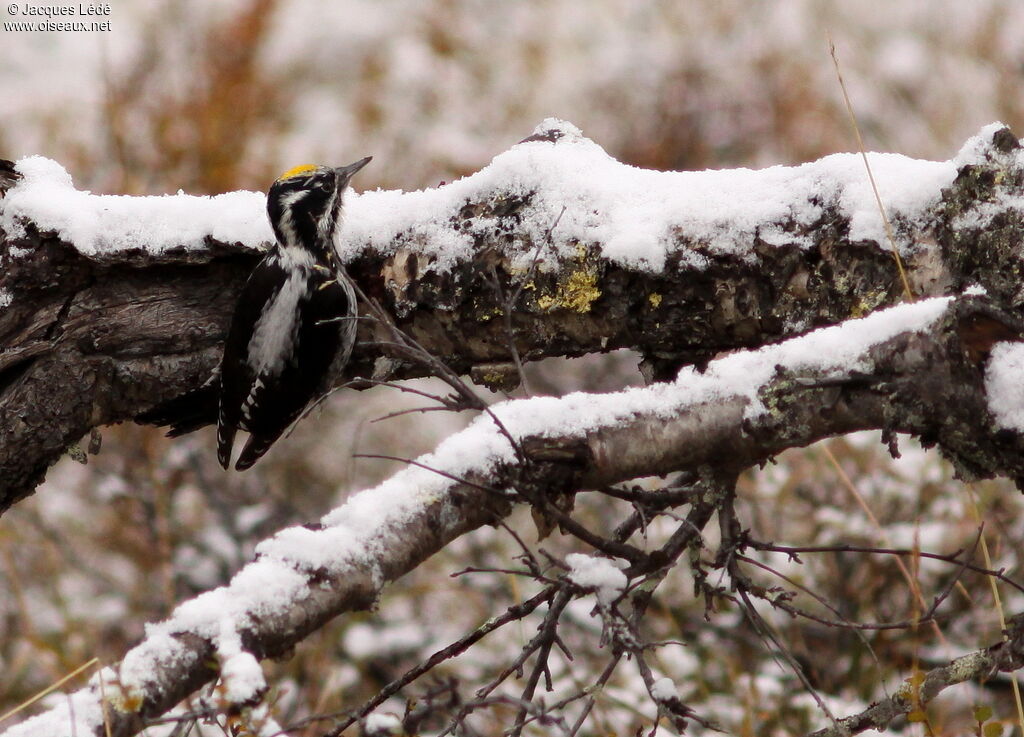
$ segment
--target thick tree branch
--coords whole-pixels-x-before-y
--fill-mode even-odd
[[[167,621],[147,629],[147,638],[113,667],[59,708],[7,731],[7,736],[67,734],[70,703],[77,734],[131,735],[220,672],[238,702],[260,697],[250,677],[244,688],[230,684],[228,661],[279,656],[339,613],[369,607],[385,585],[403,575],[458,536],[506,516],[514,502],[534,496],[597,488],[643,474],[714,467],[719,473],[734,472],[766,460],[787,447],[806,445],[828,436],[868,428],[909,432],[938,443],[964,473],[1024,477],[1024,448],[1019,435],[997,427],[989,411],[983,365],[998,312],[980,296],[900,306],[847,325],[822,330],[755,352],[741,352],[712,362],[703,374],[685,369],[675,382],[608,395],[512,401],[491,409],[525,452],[522,458],[489,415],[481,415],[473,425],[379,487],[361,493],[313,526],[287,529],[259,546],[257,560],[238,573],[231,584],[179,606]],[[108,700],[106,726],[100,701]]]
[[[425,193],[367,192],[348,206],[350,270],[405,330],[453,370],[500,384],[514,364],[508,333],[523,361],[628,347],[643,353],[651,378],[669,379],[680,365],[703,362],[722,351],[767,344],[897,302],[902,290],[862,170],[841,155],[796,168],[746,172],[655,173],[618,165],[568,124],[551,122],[475,176]],[[29,172],[20,183],[8,169],[0,226],[0,511],[28,495],[68,446],[98,425],[126,420],[204,383],[216,363],[235,296],[255,262],[265,227],[260,196],[238,192],[212,200],[200,198],[103,198],[72,190],[31,160],[18,165]],[[918,295],[955,293],[979,283],[1005,312],[1020,306],[1021,168],[1018,143],[1008,130],[989,128],[952,162],[939,163],[878,156],[874,164]],[[365,377],[389,379],[421,375],[423,367],[392,357],[374,343],[376,329],[368,323],[344,381]],[[197,414],[199,423],[213,420],[213,404],[208,400]],[[510,316],[507,295],[519,295]]]

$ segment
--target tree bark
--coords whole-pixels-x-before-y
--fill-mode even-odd
[[[684,364],[702,364],[720,352],[774,342],[899,301],[903,290],[888,244],[850,239],[850,215],[833,196],[822,202],[793,202],[795,210],[811,208],[812,218],[763,225],[791,234],[791,242],[767,244],[756,233],[731,256],[727,249],[711,249],[682,222],[671,229],[672,255],[662,271],[624,265],[602,256],[602,242],[582,242],[524,276],[512,259],[545,246],[537,232],[557,241],[558,226],[546,210],[531,207],[533,195],[511,185],[407,228],[385,253],[368,249],[348,267],[365,292],[380,302],[399,326],[455,371],[500,384],[511,360],[509,325],[519,354],[525,361],[631,347],[644,355],[650,378],[664,379]],[[10,300],[0,315],[0,511],[29,494],[64,451],[93,427],[127,420],[201,385],[215,368],[234,299],[259,255],[238,243],[207,238],[206,249],[170,249],[154,254],[132,247],[85,256],[76,245],[31,221],[0,234],[0,293]],[[990,133],[972,159],[927,208],[892,214],[911,285],[919,297],[959,292],[972,283],[985,287],[994,305],[1009,315],[1021,306],[1021,211],[1014,196],[1023,179],[1017,139],[1005,128]],[[422,375],[427,369],[391,356],[377,343],[383,328],[367,324],[343,382],[361,378],[391,379]],[[439,274],[421,254],[424,239],[439,231],[436,224],[474,240],[474,255]],[[569,137],[555,125],[528,140],[554,153]],[[566,216],[586,214],[587,200],[565,196]],[[213,420],[213,404],[207,404],[203,420]],[[700,255],[700,266],[678,254]]]

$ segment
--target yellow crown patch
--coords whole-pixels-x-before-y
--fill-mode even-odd
[[[278,179],[279,181],[311,173],[318,168],[316,165],[308,164],[304,164],[292,168],[284,172]]]

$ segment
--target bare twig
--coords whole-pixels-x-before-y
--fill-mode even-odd
[[[498,301],[503,303],[503,320],[508,339],[509,350],[521,384],[527,397],[532,395],[520,355],[515,342],[515,336],[512,321],[512,316],[524,288],[532,279],[538,263],[542,245],[552,245],[552,234],[567,209],[564,205],[558,215],[545,232],[545,237],[538,242],[533,254],[532,260],[527,272],[519,281],[507,300],[504,299],[500,280],[493,265],[491,269],[492,284],[497,294]]]
[[[1010,620],[1010,628],[1006,639],[990,647],[981,649],[955,659],[946,665],[935,668],[925,673],[922,681],[905,682],[902,688],[890,697],[878,701],[859,713],[838,719],[832,726],[811,733],[808,737],[848,737],[871,729],[885,731],[892,721],[926,705],[948,687],[970,680],[990,678],[994,672],[1011,672],[1024,666],[1024,615],[1019,614]]]
[[[543,603],[551,600],[555,593],[555,588],[550,586],[526,601],[507,609],[502,615],[490,619],[467,635],[431,655],[427,660],[414,667],[386,686],[373,697],[351,713],[348,718],[324,734],[323,737],[339,737],[348,727],[369,714],[388,699],[441,663],[462,653],[489,634],[511,622],[519,620],[527,616]]]
[[[477,483],[471,481],[446,472],[419,462],[415,460],[401,457],[381,454],[354,454],[353,458],[373,459],[394,461],[403,463],[430,471],[450,480],[472,487],[496,496],[504,498],[505,494],[491,487]]]
[[[1003,569],[995,570],[960,560],[959,556],[963,551],[959,550],[951,554],[940,554],[911,549],[845,545],[821,546],[785,546],[749,540],[748,545],[752,548],[764,551],[781,553],[796,557],[802,553],[830,553],[853,552],[904,557],[918,557],[946,562],[962,566],[967,570],[995,578],[1024,593],[1024,586],[1004,574]]]
[[[453,371],[442,361],[425,348],[414,338],[398,328],[390,314],[374,299],[368,297],[354,281],[353,286],[360,299],[370,310],[374,318],[388,329],[394,340],[392,347],[403,353],[411,359],[427,367],[432,375],[442,380],[452,388],[458,396],[464,399],[468,408],[476,409],[487,414],[506,438],[519,459],[525,458],[519,443],[485,402]]]

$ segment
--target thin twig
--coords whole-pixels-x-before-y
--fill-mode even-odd
[[[508,608],[502,615],[488,620],[470,633],[430,656],[427,660],[411,669],[387,685],[372,698],[355,710],[346,720],[323,735],[323,737],[338,737],[350,726],[367,715],[393,695],[443,662],[459,655],[487,635],[509,623],[523,618],[531,613],[541,604],[554,596],[555,588],[550,586],[526,601]]]
[[[499,497],[505,498],[505,494],[491,487],[470,481],[466,479],[427,465],[411,459],[395,456],[380,454],[353,454],[352,458],[387,460],[399,462],[418,467],[437,474],[443,477]]]
[[[541,507],[543,514],[552,516],[559,524],[563,531],[579,539],[598,550],[614,557],[622,558],[635,565],[641,564],[649,558],[644,552],[633,546],[608,538],[603,537],[591,531],[575,520],[569,515],[550,502],[543,496],[528,501]]]
[[[995,578],[1006,583],[1024,594],[1024,587],[1004,574],[1002,569],[994,570],[959,560],[958,556],[964,551],[959,550],[952,554],[946,555],[911,549],[888,548],[848,545],[822,546],[785,546],[749,540],[747,545],[758,550],[769,552],[775,552],[795,556],[801,553],[828,553],[851,552],[897,556],[914,556],[951,563],[964,566],[967,570]]]
[[[769,650],[773,658],[778,660],[779,654],[803,686],[805,690],[814,700],[819,708],[834,725],[839,726],[836,718],[807,677],[799,663],[787,647],[775,633],[772,627],[757,611],[746,590],[740,588],[738,594],[743,605],[742,609],[756,632],[765,644],[769,646]]]
[[[974,679],[989,678],[996,672],[1011,672],[1021,667],[1022,662],[1021,651],[1022,625],[1024,617],[1019,616],[1012,618],[1008,638],[994,645],[957,658],[945,665],[937,667],[923,674],[923,679],[910,690],[906,686],[893,695],[874,703],[859,713],[839,719],[837,724],[813,732],[806,737],[847,737],[869,730],[885,731],[892,721],[926,705],[948,687]]]
[[[534,571],[492,567],[467,567],[448,575],[452,578],[457,578],[466,575],[476,573],[494,573],[527,578],[550,585],[556,585],[558,581],[538,573]]]
[[[392,412],[375,418],[371,420],[371,424],[381,422],[392,419],[411,414],[423,414],[442,411],[449,412],[453,411],[450,407],[442,406],[427,406],[419,407],[409,408]]]
[[[521,385],[526,396],[532,396],[528,381],[518,349],[516,345],[512,320],[512,316],[525,285],[531,281],[539,260],[541,248],[544,244],[552,245],[552,234],[566,211],[564,204],[560,212],[553,222],[546,231],[544,238],[538,242],[526,274],[520,280],[506,303],[503,298],[500,280],[497,275],[496,269],[492,266],[491,271],[494,285],[499,301],[504,302],[503,311],[503,322],[508,337],[510,353],[517,371]]]
[[[429,368],[432,374],[446,383],[460,396],[464,398],[469,407],[486,413],[509,442],[517,457],[522,460],[526,458],[518,442],[487,404],[468,387],[465,382],[442,361],[429,352],[414,338],[398,328],[391,316],[376,300],[369,297],[363,292],[359,285],[353,282],[353,287],[359,297],[368,307],[379,322],[387,327],[396,341],[394,347],[404,352],[412,359]]]
[[[558,620],[562,612],[573,597],[571,590],[567,587],[562,589],[551,603],[548,613],[535,640],[539,640],[534,667],[520,698],[523,703],[531,703],[541,675],[544,674],[547,680],[548,691],[552,690],[550,682],[550,673],[548,669],[548,658],[556,637],[555,636]],[[525,708],[521,708],[509,737],[520,737],[526,716],[528,712]]]

